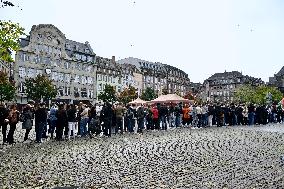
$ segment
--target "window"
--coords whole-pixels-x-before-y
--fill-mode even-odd
[[[24,83],[22,82],[19,83],[18,91],[21,93],[25,93]]]
[[[85,98],[88,97],[87,93],[87,89],[86,88],[82,88],[81,91],[81,97]]]
[[[58,89],[58,96],[64,96],[64,87],[62,86],[61,85]]]
[[[74,83],[80,83],[80,76],[79,75],[75,75],[74,79]]]
[[[89,85],[93,84],[93,78],[92,77],[88,77],[87,81],[88,79],[88,84],[91,84]]]
[[[36,70],[36,77],[38,75],[42,75],[43,74],[43,70]]]
[[[81,71],[81,64],[77,63],[75,66],[75,69],[79,71]]]
[[[93,73],[93,68],[90,64],[87,68],[87,72],[91,73],[92,71]]]
[[[80,90],[81,92],[80,88],[78,88],[74,87],[74,97],[78,98],[79,96],[80,98]]]
[[[97,80],[100,81],[102,80],[102,75],[101,74],[97,74]]]
[[[65,82],[70,83],[71,77],[71,75],[69,74],[65,74],[64,77]]]
[[[70,67],[70,63],[68,62],[64,62],[64,67],[65,69],[69,69]]]
[[[52,72],[51,77],[52,80],[57,81],[58,80],[57,73],[58,72]]]
[[[24,78],[26,75],[26,71],[24,67],[19,67],[19,76],[20,78]]]
[[[64,74],[62,73],[58,73],[58,81],[64,82]]]
[[[29,68],[27,73],[27,77],[32,78],[36,77],[35,76],[35,69],[31,68]]]
[[[85,76],[81,76],[81,82],[82,84],[86,84],[87,82],[87,77]]]
[[[98,91],[102,91],[102,85],[101,82],[98,86]]]
[[[89,89],[88,90],[88,98],[93,98],[94,97],[94,93],[93,90]]]
[[[65,87],[65,94],[66,96],[70,96],[71,95],[70,88],[71,87]]]
[[[87,56],[87,62],[92,62],[93,60],[94,59],[90,56]]]

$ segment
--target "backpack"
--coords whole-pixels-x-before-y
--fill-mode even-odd
[[[11,122],[9,123],[17,123],[18,121],[18,116],[17,112],[13,112],[15,113],[11,113],[9,121]]]
[[[139,107],[137,111],[137,118],[140,119],[144,118],[144,111],[142,107]]]
[[[25,115],[22,113],[20,116],[19,120],[21,121],[19,122],[25,122],[26,118],[25,120]]]
[[[131,119],[135,118],[134,117],[134,113],[132,109],[128,109],[127,113],[127,117]]]

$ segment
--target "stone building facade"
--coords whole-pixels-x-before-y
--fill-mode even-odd
[[[57,28],[55,26],[47,24],[33,25],[28,37],[21,40],[21,48],[16,55],[16,62],[14,70],[14,78],[18,87],[17,102],[20,103],[25,103],[29,100],[25,92],[25,88],[24,83],[26,78],[34,78],[36,75],[41,74],[47,75],[50,79],[52,79],[58,90],[57,99],[61,101],[71,102],[78,101],[85,101],[94,102],[96,95],[96,56],[88,42],[82,43],[66,39],[65,35]]]
[[[231,102],[234,100],[234,96],[237,89],[242,86],[246,84],[254,86],[256,86],[264,84],[264,83],[260,78],[256,78],[245,75],[237,71],[227,72],[222,73],[216,73],[204,81],[204,91],[202,96],[204,101],[221,102]]]
[[[160,95],[165,91],[168,93],[178,93],[183,96],[184,95],[191,90],[190,84],[190,80],[185,72],[179,69],[169,65],[164,64],[157,62],[152,62],[143,60],[136,58],[130,57],[128,58],[123,59],[116,61],[120,64],[127,64],[134,65],[141,74],[142,76],[142,84],[140,80],[140,84],[142,91],[149,87],[153,88],[158,95]]]
[[[97,94],[98,94],[104,91],[105,87],[105,85],[110,85],[114,87],[117,93],[118,94],[124,90],[125,88],[129,88],[131,86],[137,89],[138,95],[139,95],[142,90],[142,75],[139,71],[134,65],[128,64],[119,64],[115,61],[115,57],[113,55],[112,59],[100,57],[98,56],[96,57],[97,73]]]
[[[278,73],[273,76],[275,77],[271,77],[270,76],[268,85],[271,85],[277,87],[283,94],[284,92],[284,66],[283,66]]]

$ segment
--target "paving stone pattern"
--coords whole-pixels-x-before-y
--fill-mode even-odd
[[[268,132],[246,127],[233,127],[219,128],[213,127],[211,128],[191,130],[187,128],[156,132],[146,132],[142,135],[134,134],[117,135],[110,138],[79,138],[75,140],[61,142],[47,141],[41,144],[32,143],[28,144],[17,143],[13,146],[0,146],[0,188],[6,189],[19,188],[50,188],[68,186],[79,186],[83,188],[124,188],[128,189],[143,188],[214,188],[284,188],[284,169],[280,162],[280,156],[284,154],[284,137],[282,133],[276,132]],[[18,128],[16,135],[22,141],[23,131]]]

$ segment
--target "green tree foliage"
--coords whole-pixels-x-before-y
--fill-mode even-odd
[[[138,97],[137,92],[137,91],[134,87],[130,86],[129,88],[125,88],[120,94],[118,98],[119,102],[123,102],[121,103],[127,104],[132,101],[136,99]]]
[[[6,62],[12,62],[14,61],[11,54],[15,51],[18,51],[20,47],[19,40],[20,36],[23,35],[24,35],[24,28],[20,27],[19,24],[16,24],[9,21],[1,21],[0,19],[0,60],[2,60]]]
[[[235,94],[235,98],[234,99],[239,102],[244,103],[255,103],[254,99],[255,93],[256,92],[255,87],[253,87],[249,85],[245,85],[243,86],[238,89],[237,90]]]
[[[0,71],[0,99],[1,103],[4,101],[10,101],[14,98],[16,90],[14,83],[13,83],[9,81],[7,73],[3,72],[4,71]]]
[[[244,103],[252,103],[264,105],[267,104],[267,97],[268,93],[271,93],[272,95],[272,102],[279,102],[282,98],[282,94],[277,88],[268,86],[262,86],[254,87],[247,85],[240,88],[236,91],[235,97],[236,101],[238,101]]]
[[[193,94],[190,92],[189,91],[186,95],[185,94],[183,98],[190,100],[194,100],[195,99]]]
[[[117,99],[115,88],[113,86],[106,84],[105,87],[104,91],[102,92],[98,95],[98,99],[103,101],[106,102],[110,102],[112,103],[116,101]]]
[[[158,95],[155,93],[154,89],[153,89],[149,87],[148,87],[142,92],[144,93],[142,93],[140,98],[143,100],[148,101],[155,100],[153,99],[157,98]]]
[[[162,91],[162,95],[166,95],[169,94],[169,93],[167,88],[163,88]]]
[[[37,102],[41,101],[43,99],[51,99],[56,97],[57,91],[56,87],[48,77],[43,75],[37,75],[36,78],[30,78],[25,81],[26,91],[28,97]]]

